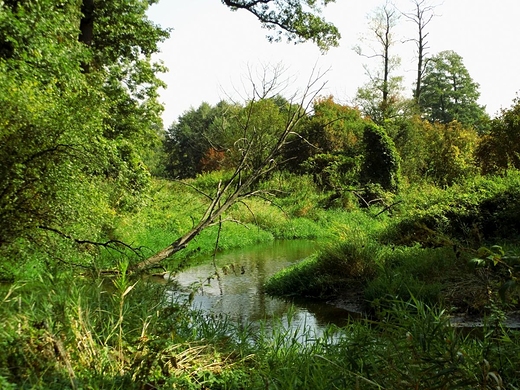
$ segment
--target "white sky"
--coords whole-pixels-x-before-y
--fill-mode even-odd
[[[230,96],[238,99],[237,90],[242,91],[249,67],[257,68],[263,65],[282,64],[294,78],[294,86],[304,87],[315,64],[321,70],[330,69],[325,77],[328,82],[323,94],[333,95],[338,102],[349,103],[354,97],[358,88],[367,82],[363,67],[368,60],[355,54],[352,48],[360,43],[359,37],[369,34],[366,15],[382,4],[385,0],[338,0],[324,9],[324,16],[339,28],[342,37],[339,48],[332,48],[324,56],[314,44],[269,43],[265,37],[267,33],[253,15],[243,10],[232,12],[218,0],[163,0],[152,6],[148,13],[150,19],[161,26],[174,28],[170,39],[161,46],[162,52],[157,57],[169,68],[169,72],[161,77],[169,86],[161,92],[161,101],[165,104],[164,123],[167,127],[188,109],[197,107],[204,101],[213,104]],[[430,55],[445,50],[453,50],[463,57],[464,63],[474,81],[480,84],[480,104],[485,105],[489,114],[494,117],[499,109],[510,107],[520,86],[520,0],[446,0],[436,8],[437,17],[427,26]],[[411,95],[416,66],[414,43],[396,44],[394,51],[403,58],[400,74],[405,77],[406,94]],[[407,38],[415,38],[415,25],[402,18],[399,31]],[[400,10],[413,10],[413,5],[410,0],[395,0]]]

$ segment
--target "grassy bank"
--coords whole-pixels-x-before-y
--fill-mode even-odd
[[[400,194],[400,203],[390,210],[391,216],[383,219],[372,212],[358,210],[351,213],[344,226],[338,228],[340,238],[314,257],[274,276],[267,282],[266,291],[274,295],[332,297],[343,296],[361,290],[368,310],[378,310],[385,301],[395,299],[408,300],[412,297],[431,305],[441,305],[454,311],[484,314],[497,305],[506,310],[519,309],[518,269],[520,249],[518,238],[520,234],[520,176],[515,171],[504,177],[479,178],[442,190],[424,185],[416,188],[410,187]]]
[[[135,283],[120,277],[111,281],[58,278],[45,275],[28,285],[17,284],[2,294],[0,310],[5,325],[0,331],[0,384],[2,388],[53,389],[172,389],[329,389],[490,388],[515,388],[520,385],[518,373],[520,350],[519,333],[501,327],[499,320],[490,318],[482,332],[475,336],[453,328],[443,310],[429,307],[417,300],[406,303],[395,301],[385,310],[384,318],[377,322],[354,322],[342,328],[329,327],[319,339],[307,329],[293,330],[279,323],[267,330],[249,325],[230,323],[224,318],[213,318],[192,312],[182,305],[165,300],[164,287],[141,281]]]
[[[489,179],[478,179],[443,191],[427,186],[405,188],[398,197],[392,196],[370,208],[362,208],[363,202],[353,191],[318,192],[310,178],[276,174],[262,187],[278,194],[276,198],[254,198],[234,206],[220,232],[218,224],[208,229],[164,265],[169,270],[190,266],[194,254],[211,254],[215,249],[226,250],[278,239],[317,239],[327,243],[319,253],[273,277],[265,288],[272,294],[329,298],[347,297],[354,291],[374,315],[373,320],[357,321],[343,328],[329,327],[321,338],[304,329],[297,331],[280,323],[264,329],[192,312],[185,303],[168,301],[164,288],[175,288],[128,277],[124,271],[131,264],[171,243],[202,215],[207,199],[199,190],[210,192],[222,177],[214,173],[183,183],[156,180],[141,206],[114,215],[100,239],[120,240],[134,247],[112,249],[48,238],[47,247],[26,245],[17,269],[14,260],[7,271],[16,279],[0,291],[0,315],[5,325],[0,331],[0,388],[73,389],[172,389],[300,389],[519,388],[520,366],[519,332],[504,327],[505,311],[518,307],[515,261],[519,175]],[[449,317],[452,309],[483,314],[486,327],[470,333],[451,327]],[[116,265],[120,276],[101,278],[93,271]],[[500,289],[509,281],[507,290]]]

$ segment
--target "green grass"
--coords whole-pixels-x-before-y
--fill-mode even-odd
[[[123,269],[138,258],[132,251],[108,250],[50,235],[19,242],[11,253],[3,252],[1,274],[15,281],[0,290],[0,313],[4,326],[0,330],[0,388],[66,388],[119,389],[162,388],[204,389],[257,389],[500,388],[519,388],[520,341],[518,332],[504,328],[500,320],[503,311],[518,304],[511,300],[503,305],[496,293],[508,270],[492,265],[474,271],[467,266],[479,245],[504,239],[504,249],[519,252],[514,239],[517,230],[520,176],[512,171],[507,177],[477,178],[445,190],[425,185],[406,188],[393,201],[402,201],[385,211],[382,205],[360,210],[349,194],[330,202],[331,194],[317,191],[310,178],[276,174],[259,188],[279,190],[278,199],[252,198],[231,208],[220,232],[218,250],[229,250],[281,238],[319,239],[323,244],[320,252],[270,279],[265,290],[278,295],[332,297],[360,290],[375,318],[371,321],[354,322],[343,328],[329,327],[321,338],[303,328],[296,330],[281,322],[260,328],[195,313],[182,304],[165,301],[164,286],[127,278],[123,272],[113,280],[82,276],[85,267]],[[209,194],[224,174],[201,176],[186,184],[156,180],[141,206],[113,216],[95,236],[99,239],[118,239],[140,248],[142,256],[153,254],[190,229],[203,212],[208,200],[190,186],[196,185]],[[494,316],[478,338],[450,327],[448,314],[453,307]],[[195,255],[213,253],[219,228],[213,225],[165,265],[174,267],[182,263],[189,265]]]
[[[16,284],[0,294],[0,311],[4,324],[0,332],[0,384],[5,388],[65,389],[70,388],[113,389],[171,388],[194,389],[378,389],[439,388],[443,389],[472,388],[515,388],[519,386],[518,367],[520,363],[520,333],[489,322],[479,338],[459,331],[450,325],[447,312],[435,306],[426,305],[414,297],[408,301],[392,300],[377,321],[356,321],[342,328],[331,326],[319,337],[304,327],[292,328],[290,312],[287,324],[281,321],[259,329],[247,324],[239,324],[189,311],[185,306],[165,302],[163,287],[120,277],[115,279],[94,281],[63,275],[58,278],[46,274],[30,284]]]

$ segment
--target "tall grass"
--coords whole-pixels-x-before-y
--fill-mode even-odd
[[[256,197],[233,207],[219,237],[219,249],[229,249],[280,238],[318,238],[331,240],[319,253],[272,278],[266,287],[272,294],[331,296],[362,290],[375,315],[374,320],[354,322],[342,328],[330,327],[319,336],[303,326],[297,330],[282,322],[259,329],[247,324],[236,324],[223,317],[214,317],[191,311],[185,303],[168,301],[164,289],[171,288],[127,277],[126,268],[135,258],[135,252],[103,251],[87,246],[57,240],[51,244],[61,250],[53,256],[39,248],[45,240],[18,247],[26,266],[15,274],[17,281],[0,292],[0,350],[0,388],[81,389],[141,389],[145,388],[220,389],[364,389],[457,388],[493,389],[520,388],[520,341],[518,332],[505,328],[499,315],[477,336],[452,328],[447,307],[472,308],[464,298],[488,297],[493,286],[490,271],[473,273],[465,266],[470,255],[470,233],[516,229],[518,175],[490,180],[479,178],[445,192],[434,188],[412,189],[400,195],[402,203],[383,211],[381,207],[361,211],[348,200],[348,211],[328,202],[329,194],[316,191],[309,177],[300,178],[283,174],[272,178],[260,188],[277,190],[284,195],[273,202]],[[191,227],[206,205],[205,197],[184,184],[156,181],[145,206],[116,216],[112,226],[105,226],[103,235],[140,247],[144,256],[164,247]],[[217,225],[204,232],[171,262],[175,265],[190,259],[196,253],[211,253],[216,245]],[[92,265],[99,267],[118,265],[119,275],[111,279],[81,276],[79,270]],[[223,175],[202,176],[189,183],[209,192]],[[473,309],[492,308],[491,314],[500,314],[503,307],[489,299]],[[507,218],[501,219],[490,213],[494,210]],[[417,232],[420,223],[427,240]],[[14,275],[12,268],[4,273]]]
[[[167,302],[162,286],[147,284],[144,280],[134,281],[122,276],[112,280],[89,280],[43,275],[37,283],[13,285],[1,294],[0,309],[4,324],[0,331],[0,384],[5,388],[78,389],[82,388],[103,389],[181,388],[186,389],[389,389],[429,388],[452,389],[478,388],[482,389],[515,388],[519,386],[520,342],[519,333],[500,326],[500,322],[490,322],[478,338],[451,327],[447,312],[434,306],[430,307],[413,297],[408,301],[393,300],[377,321],[364,320],[353,322],[342,328],[331,326],[319,336],[306,326],[292,327],[290,312],[287,322],[280,321],[260,329],[191,311],[180,302]]]

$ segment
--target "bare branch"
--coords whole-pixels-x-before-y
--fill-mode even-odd
[[[268,84],[259,88],[252,80],[253,96],[248,105],[247,114],[242,129],[242,138],[235,142],[236,147],[240,144],[241,156],[230,178],[223,183],[219,183],[214,197],[203,194],[211,201],[204,214],[199,221],[191,230],[168,246],[147,259],[136,264],[132,267],[132,271],[140,271],[155,266],[168,257],[181,250],[202,231],[208,227],[220,222],[222,217],[231,206],[251,196],[262,196],[266,191],[254,190],[254,185],[263,177],[277,167],[276,162],[287,142],[288,135],[295,133],[296,126],[307,114],[313,102],[323,89],[326,83],[322,81],[325,74],[317,71],[315,64],[308,82],[299,99],[297,105],[292,102],[298,98],[294,95],[288,110],[284,127],[280,132],[276,140],[258,162],[250,161],[251,156],[255,149],[263,146],[255,142],[259,130],[252,126],[252,119],[255,99],[263,99],[276,89],[275,81],[279,80],[278,73],[269,78],[265,72],[261,75],[262,83]]]
[[[135,254],[141,256],[141,251],[142,247],[134,247],[122,241],[118,240],[109,240],[104,242],[100,242],[89,240],[85,240],[77,239],[57,229],[45,226],[38,226],[38,228],[44,230],[52,232],[57,234],[78,244],[87,244],[92,245],[98,247],[103,247],[109,249],[115,250],[122,253],[119,247],[122,247],[131,250]]]

